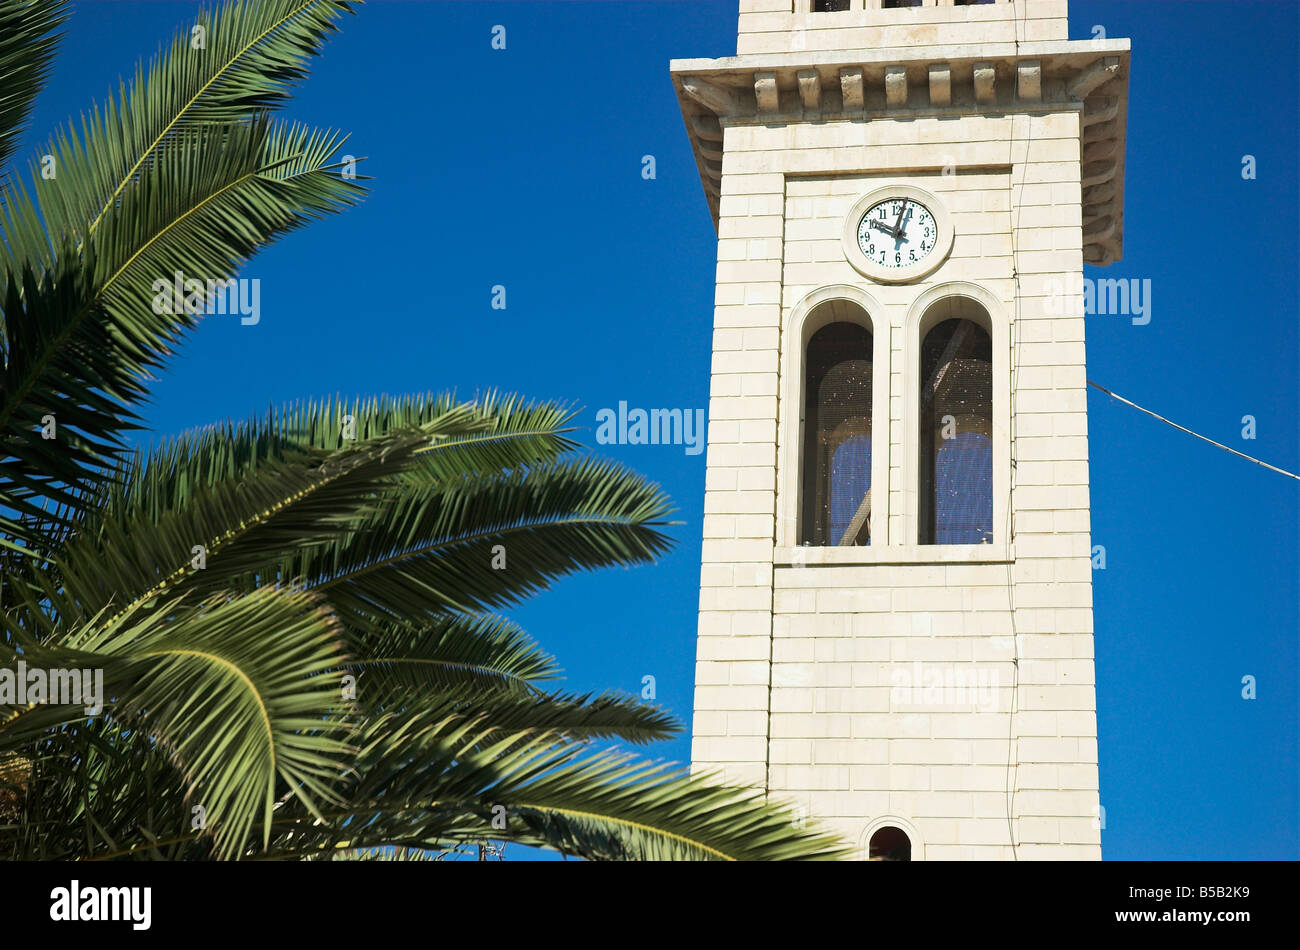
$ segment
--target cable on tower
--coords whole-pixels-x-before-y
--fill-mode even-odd
[[[1300,476],[1277,467],[1234,449],[1180,425],[1157,413],[1133,402],[1088,379],[1087,384],[1121,402],[1153,417],[1177,429],[1233,454],[1278,473],[1300,481]]]

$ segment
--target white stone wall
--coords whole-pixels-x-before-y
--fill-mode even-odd
[[[912,55],[923,54],[927,48],[978,43],[1021,43],[1068,39],[1067,0],[998,0],[990,4],[956,6],[949,0],[926,0],[923,6],[885,9],[879,0],[853,0],[849,11],[811,13],[811,0],[741,0],[738,27],[738,54],[804,51],[837,51],[891,47],[907,48]]]
[[[1080,295],[1060,296],[1081,274],[1079,114],[1047,106],[1041,113],[953,118],[903,114],[898,118],[783,125],[735,124],[725,129],[693,746],[695,766],[768,788],[857,842],[883,818],[899,819],[914,833],[914,858],[1011,858],[1010,824],[1020,858],[1100,858],[1092,630],[1083,303]],[[874,332],[888,334],[888,366],[874,369],[888,384],[888,449],[886,470],[873,472],[873,502],[886,507],[887,532],[865,549],[795,549],[789,519],[791,466],[797,465],[798,380],[790,378],[790,347],[799,348],[798,305],[810,292],[836,283],[860,288],[871,297]],[[1004,374],[1003,427],[1009,464],[994,476],[1012,531],[995,519],[995,544],[958,550],[915,545],[915,418],[909,418],[908,392],[916,386],[914,304],[923,293],[952,282],[980,289],[1003,324],[994,372]],[[933,191],[950,211],[956,234],[951,255],[937,271],[913,284],[884,287],[856,273],[839,246],[844,217],[857,197],[890,182]],[[933,695],[901,689],[912,678],[938,675],[978,687]]]

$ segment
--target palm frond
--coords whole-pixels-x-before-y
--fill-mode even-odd
[[[23,815],[15,827],[0,834],[0,860],[61,860],[94,859],[126,853],[143,860],[207,859],[213,857],[213,837],[194,827],[204,823],[203,805],[190,804],[190,790],[183,775],[161,745],[145,731],[104,716],[45,733],[27,752],[30,772],[23,791]]]
[[[531,696],[477,696],[464,704],[467,711],[494,730],[520,735],[550,734],[571,740],[616,739],[638,745],[670,739],[681,733],[681,725],[668,712],[621,693],[608,691],[600,693],[569,693],[553,692]]]
[[[442,860],[449,852],[434,852],[410,848],[380,848],[364,849],[340,849],[325,855],[324,859],[335,861],[398,862],[434,862]]]
[[[481,730],[480,742],[494,742],[503,735],[533,738],[546,734],[579,742],[598,739],[616,739],[639,745],[671,738],[679,734],[682,727],[669,712],[615,691],[596,693],[485,690],[470,686],[437,687],[422,683],[385,684],[381,690],[372,682],[364,695],[378,698],[362,704],[370,715],[417,709],[423,717],[435,719],[441,716],[472,716]],[[358,689],[365,688],[364,681],[358,681]]]
[[[319,52],[329,35],[338,30],[338,20],[358,4],[341,0],[236,0],[199,13],[195,21],[175,33],[169,45],[147,65],[137,64],[132,80],[82,118],[80,129],[70,123],[53,137],[45,151],[54,157],[58,174],[51,180],[33,174],[52,248],[63,238],[87,239],[105,224],[112,211],[177,139],[208,126],[229,127],[282,104],[293,86],[307,76],[306,61]],[[47,266],[53,261],[34,244],[21,244],[30,262]]]
[[[214,287],[263,245],[321,215],[354,202],[360,194],[358,183],[344,179],[330,163],[342,140],[333,134],[257,121],[251,124],[201,127],[176,135],[161,160],[149,166],[107,215],[101,229],[79,258],[67,244],[50,272],[39,272],[25,261],[5,288],[5,373],[0,383],[0,505],[22,512],[42,497],[74,505],[98,475],[95,465],[116,463],[121,433],[137,424],[130,407],[145,396],[147,379],[200,317],[208,294],[167,296],[178,275]],[[6,223],[42,214],[31,202],[5,201]],[[42,419],[56,423],[57,438],[45,438]],[[22,538],[22,525],[10,523],[7,530]]]
[[[578,447],[567,435],[576,411],[564,403],[528,401],[518,395],[491,391],[468,400],[459,399],[453,394],[314,400],[292,404],[273,413],[266,425],[280,439],[317,448],[339,448],[347,431],[358,441],[380,436],[393,429],[425,424],[432,418],[457,408],[472,411],[475,421],[459,433],[450,434],[427,451],[423,465],[410,476],[420,484],[460,479],[468,472],[502,471],[551,461]]]
[[[359,674],[359,689],[386,698],[400,690],[412,687],[453,691],[462,688],[472,688],[476,695],[488,691],[528,692],[536,684],[556,679],[560,671],[553,657],[545,653],[518,625],[502,617],[490,615],[442,615],[421,621],[381,619],[346,630],[353,659],[348,666]]]
[[[192,801],[204,809],[207,830],[218,853],[228,857],[243,851],[259,824],[263,842],[269,834],[278,780],[309,813],[317,811],[317,800],[338,802],[334,787],[345,766],[351,728],[340,715],[343,642],[338,625],[313,595],[267,588],[239,598],[218,597],[190,606],[177,602],[143,619],[133,614],[86,629],[75,646],[82,653],[96,656],[103,669],[108,718],[148,735],[179,769]],[[0,706],[0,749],[51,715],[86,715],[49,705],[16,709]]]
[[[55,609],[61,631],[73,630],[110,606],[119,614],[135,609],[144,602],[170,598],[184,592],[246,591],[265,584],[291,583],[295,578],[278,575],[273,567],[284,552],[329,545],[346,534],[375,507],[377,497],[437,434],[417,429],[399,432],[335,452],[302,453],[286,460],[264,460],[256,471],[215,483],[148,523],[105,506],[70,540],[56,558],[57,574],[40,588],[40,596]],[[58,642],[70,647],[77,644],[62,636]]]
[[[328,814],[330,828],[314,826],[309,816],[291,810],[276,816],[272,852],[391,846],[444,849],[456,842],[496,839],[551,848],[592,860],[756,860],[833,859],[848,854],[845,844],[810,823],[806,825],[785,806],[764,802],[754,791],[716,783],[716,776],[687,774],[666,763],[650,762],[616,750],[591,752],[556,737],[509,735],[481,731],[470,718],[440,717],[433,721],[417,712],[374,719],[359,738],[356,787],[350,791],[347,812]]]
[[[105,494],[101,503],[123,516],[153,522],[167,512],[184,506],[195,493],[253,472],[267,460],[284,460],[309,452],[347,449],[401,431],[419,428],[437,437],[421,455],[419,465],[394,479],[394,491],[400,493],[410,484],[461,480],[470,472],[505,470],[552,461],[576,446],[565,434],[574,412],[567,406],[491,394],[467,402],[451,394],[427,393],[393,397],[311,399],[291,403],[249,420],[205,427],[165,441],[152,452],[148,463],[117,473],[117,488]]]
[[[35,4],[27,0],[0,0],[0,174],[16,150],[25,124],[31,113],[35,99],[45,82],[56,51],[59,37],[55,32],[66,20],[68,0],[48,0]]]
[[[467,477],[452,486],[407,490],[367,519],[358,531],[326,550],[301,552],[285,570],[323,593],[343,617],[381,615],[402,616],[409,612],[473,612],[514,603],[550,586],[553,580],[578,570],[652,562],[672,545],[662,530],[672,507],[658,486],[616,464],[592,458],[576,458],[486,477]]]

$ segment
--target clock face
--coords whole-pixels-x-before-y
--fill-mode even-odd
[[[938,238],[938,227],[931,211],[916,200],[908,198],[888,198],[871,206],[863,216],[858,226],[857,239],[859,249],[871,264],[887,269],[901,269],[915,265],[925,260],[935,248]]]

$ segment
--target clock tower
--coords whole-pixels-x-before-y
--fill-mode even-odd
[[[673,61],[671,73],[718,238],[710,410],[692,756],[694,766],[761,789],[847,837],[866,859],[1096,859],[1102,856],[1093,652],[1083,265],[1107,265],[1121,257],[1129,43],[1125,40],[1068,41],[1067,0],[740,0],[737,56]]]

